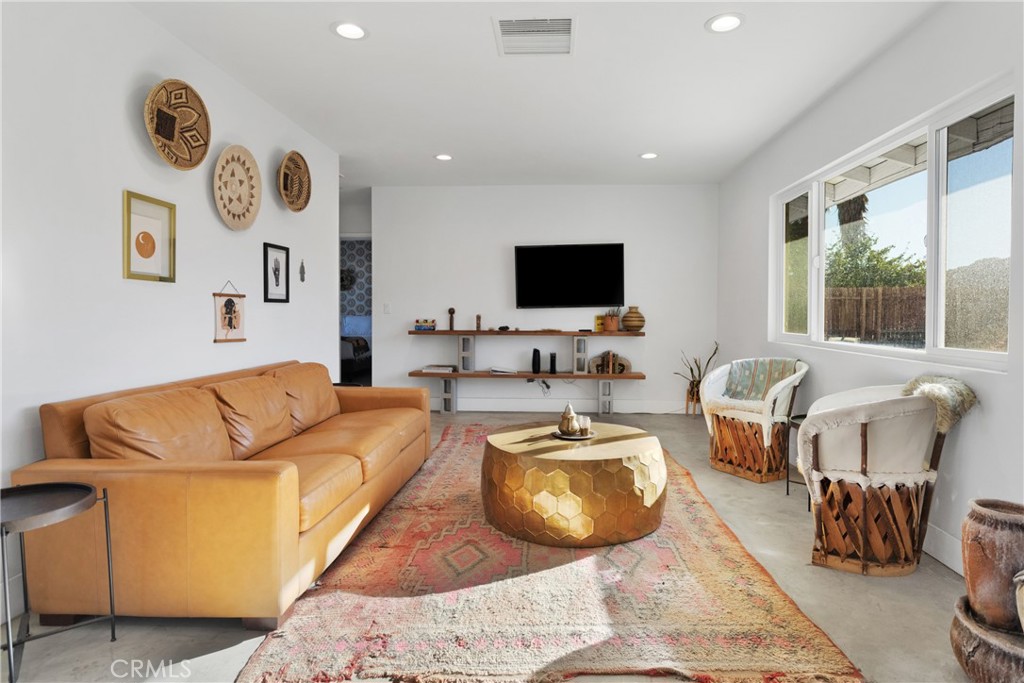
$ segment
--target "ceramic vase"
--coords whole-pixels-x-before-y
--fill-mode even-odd
[[[1015,586],[1016,603],[1018,612],[1018,616],[1022,627],[1022,631],[1024,631],[1024,569],[1015,575],[1013,579]]]
[[[638,310],[638,306],[628,306],[628,310],[622,317],[621,322],[622,326],[626,331],[635,332],[642,330],[645,324],[645,318],[642,313]]]
[[[576,435],[579,431],[579,424],[575,413],[570,403],[567,405],[561,416],[561,419],[558,428],[559,432],[566,435]]]
[[[1024,568],[1024,505],[993,499],[978,499],[970,501],[970,511],[962,524],[962,547],[964,572],[969,606],[980,622],[990,627],[1020,633],[1022,625],[1019,621],[1014,576]]]

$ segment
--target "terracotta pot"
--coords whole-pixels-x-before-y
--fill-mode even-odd
[[[988,628],[977,623],[967,603],[967,597],[963,596],[957,600],[954,606],[954,615],[950,632],[950,642],[954,655],[972,683],[1005,683],[1024,680],[1024,646],[1019,635]]]
[[[619,329],[619,317],[610,315],[605,315],[603,323],[603,331],[608,332],[617,332]]]
[[[1012,577],[1024,568],[1024,505],[993,499],[977,499],[970,502],[971,509],[962,525],[962,545],[964,572],[970,608],[982,623],[991,627],[1019,633],[1022,627],[1018,615],[1016,591]]]
[[[1015,586],[1016,603],[1018,612],[1018,616],[1021,623],[1022,631],[1024,631],[1024,569],[1016,574],[1013,578]]]
[[[700,392],[700,381],[694,380],[690,380],[684,393],[685,405],[685,410],[686,414],[690,414],[691,408],[693,409],[693,414],[697,414],[701,412]]]
[[[622,326],[626,331],[636,332],[642,330],[646,322],[645,318],[642,313],[638,310],[638,306],[629,306],[627,312],[623,315],[621,320]]]

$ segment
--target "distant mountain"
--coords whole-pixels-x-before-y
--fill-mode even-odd
[[[1010,275],[1010,258],[992,258],[979,259],[968,265],[955,268],[946,272],[947,286],[958,286],[1002,287],[1008,290]]]
[[[967,265],[949,270],[946,274],[946,317],[945,334],[947,347],[1000,351],[1005,351],[1007,347],[1007,338],[1009,303],[1010,258],[986,258]]]

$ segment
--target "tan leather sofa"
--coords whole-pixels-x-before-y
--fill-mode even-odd
[[[14,485],[54,481],[82,481],[109,492],[116,606],[118,615],[188,617],[242,617],[251,627],[276,627],[292,604],[417,470],[430,452],[429,393],[423,388],[334,387],[324,365],[288,362],[43,405],[40,409],[45,458],[11,473]],[[82,516],[25,535],[29,591],[33,611],[43,615],[96,615],[110,612],[102,505],[98,505]]]

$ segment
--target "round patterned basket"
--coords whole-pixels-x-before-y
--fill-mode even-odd
[[[294,212],[299,212],[305,209],[310,201],[311,193],[311,180],[309,168],[304,158],[299,152],[292,150],[285,155],[278,169],[277,180],[278,191],[288,208]]]
[[[256,161],[247,149],[239,145],[231,145],[224,150],[218,158],[213,180],[214,197],[219,214],[227,226],[233,230],[244,230],[252,225],[260,209],[262,190],[260,173]]]
[[[144,118],[147,131],[156,150],[169,165],[180,170],[189,170],[199,165],[208,153],[210,138],[210,123],[208,114],[202,99],[194,89],[185,82],[174,79],[167,79],[156,85],[149,93],[144,104]]]

